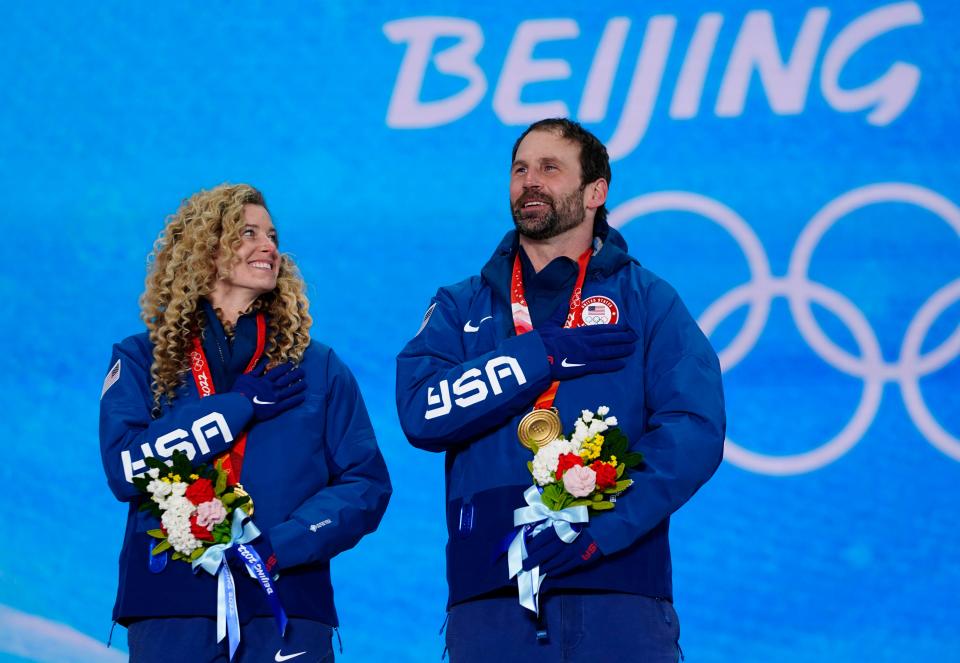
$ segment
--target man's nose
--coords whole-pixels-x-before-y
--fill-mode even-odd
[[[524,189],[530,189],[539,188],[541,185],[539,177],[537,173],[533,169],[529,169],[526,173],[523,179],[523,185]]]

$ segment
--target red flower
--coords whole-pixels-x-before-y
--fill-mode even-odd
[[[185,497],[195,505],[198,505],[211,500],[215,497],[214,487],[211,481],[205,478],[200,478],[186,488]]]
[[[583,459],[579,455],[571,453],[566,453],[559,456],[557,469],[555,474],[558,481],[562,479],[563,473],[568,469],[575,466],[583,466]]]
[[[212,532],[205,527],[197,524],[196,518],[197,518],[196,514],[191,515],[189,520],[193,536],[199,540],[208,541],[213,541],[214,539]]]
[[[596,472],[596,483],[597,489],[603,490],[615,486],[617,481],[616,473],[617,473],[616,467],[612,466],[611,464],[600,461],[595,461],[590,467]]]

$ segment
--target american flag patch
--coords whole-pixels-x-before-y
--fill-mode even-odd
[[[421,333],[428,323],[436,306],[436,302],[434,302],[427,310],[424,315],[420,326],[415,336],[417,336]]]
[[[105,377],[100,398],[102,399],[104,395],[112,385],[118,381],[121,371],[121,361],[119,358]]]

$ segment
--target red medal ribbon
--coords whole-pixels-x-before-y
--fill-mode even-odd
[[[521,262],[518,249],[514,262],[511,285],[511,305],[515,331],[518,336],[533,330],[533,326],[528,305],[525,298],[522,274]],[[588,263],[593,252],[592,245],[584,251],[578,259],[578,276],[570,299],[567,317],[563,328],[583,326],[581,307],[581,295]],[[559,385],[559,381],[555,381],[538,398],[533,409],[548,409],[553,405]]]
[[[199,336],[194,336],[192,340],[193,348],[191,352],[191,369],[200,399],[216,393],[211,373]],[[223,468],[228,471],[227,478],[229,486],[238,484],[242,468],[247,438],[247,434],[244,430],[237,438],[232,448],[217,458],[223,460]],[[266,342],[266,328],[265,317],[261,312],[256,315],[257,337],[256,350],[243,373],[248,373],[256,366],[263,354]]]

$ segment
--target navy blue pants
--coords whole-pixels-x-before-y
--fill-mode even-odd
[[[451,663],[537,663],[568,663],[602,661],[657,663],[676,663],[679,658],[679,620],[671,602],[639,595],[612,593],[562,593],[542,597],[540,621],[534,614],[520,606],[516,597],[504,597],[481,599],[458,604],[450,609],[446,640]],[[538,630],[546,632],[546,637],[538,639]]]
[[[216,640],[216,622],[214,618],[192,617],[188,618],[159,618],[136,621],[128,626],[128,642],[131,663],[169,663],[174,660],[195,663],[227,663],[229,659],[226,639],[218,644]],[[318,622],[294,618],[289,619],[285,637],[281,639],[273,618],[253,618],[249,623],[241,625],[241,640],[233,663],[263,663],[277,661],[295,663],[331,663],[335,660],[332,645],[332,627]]]

